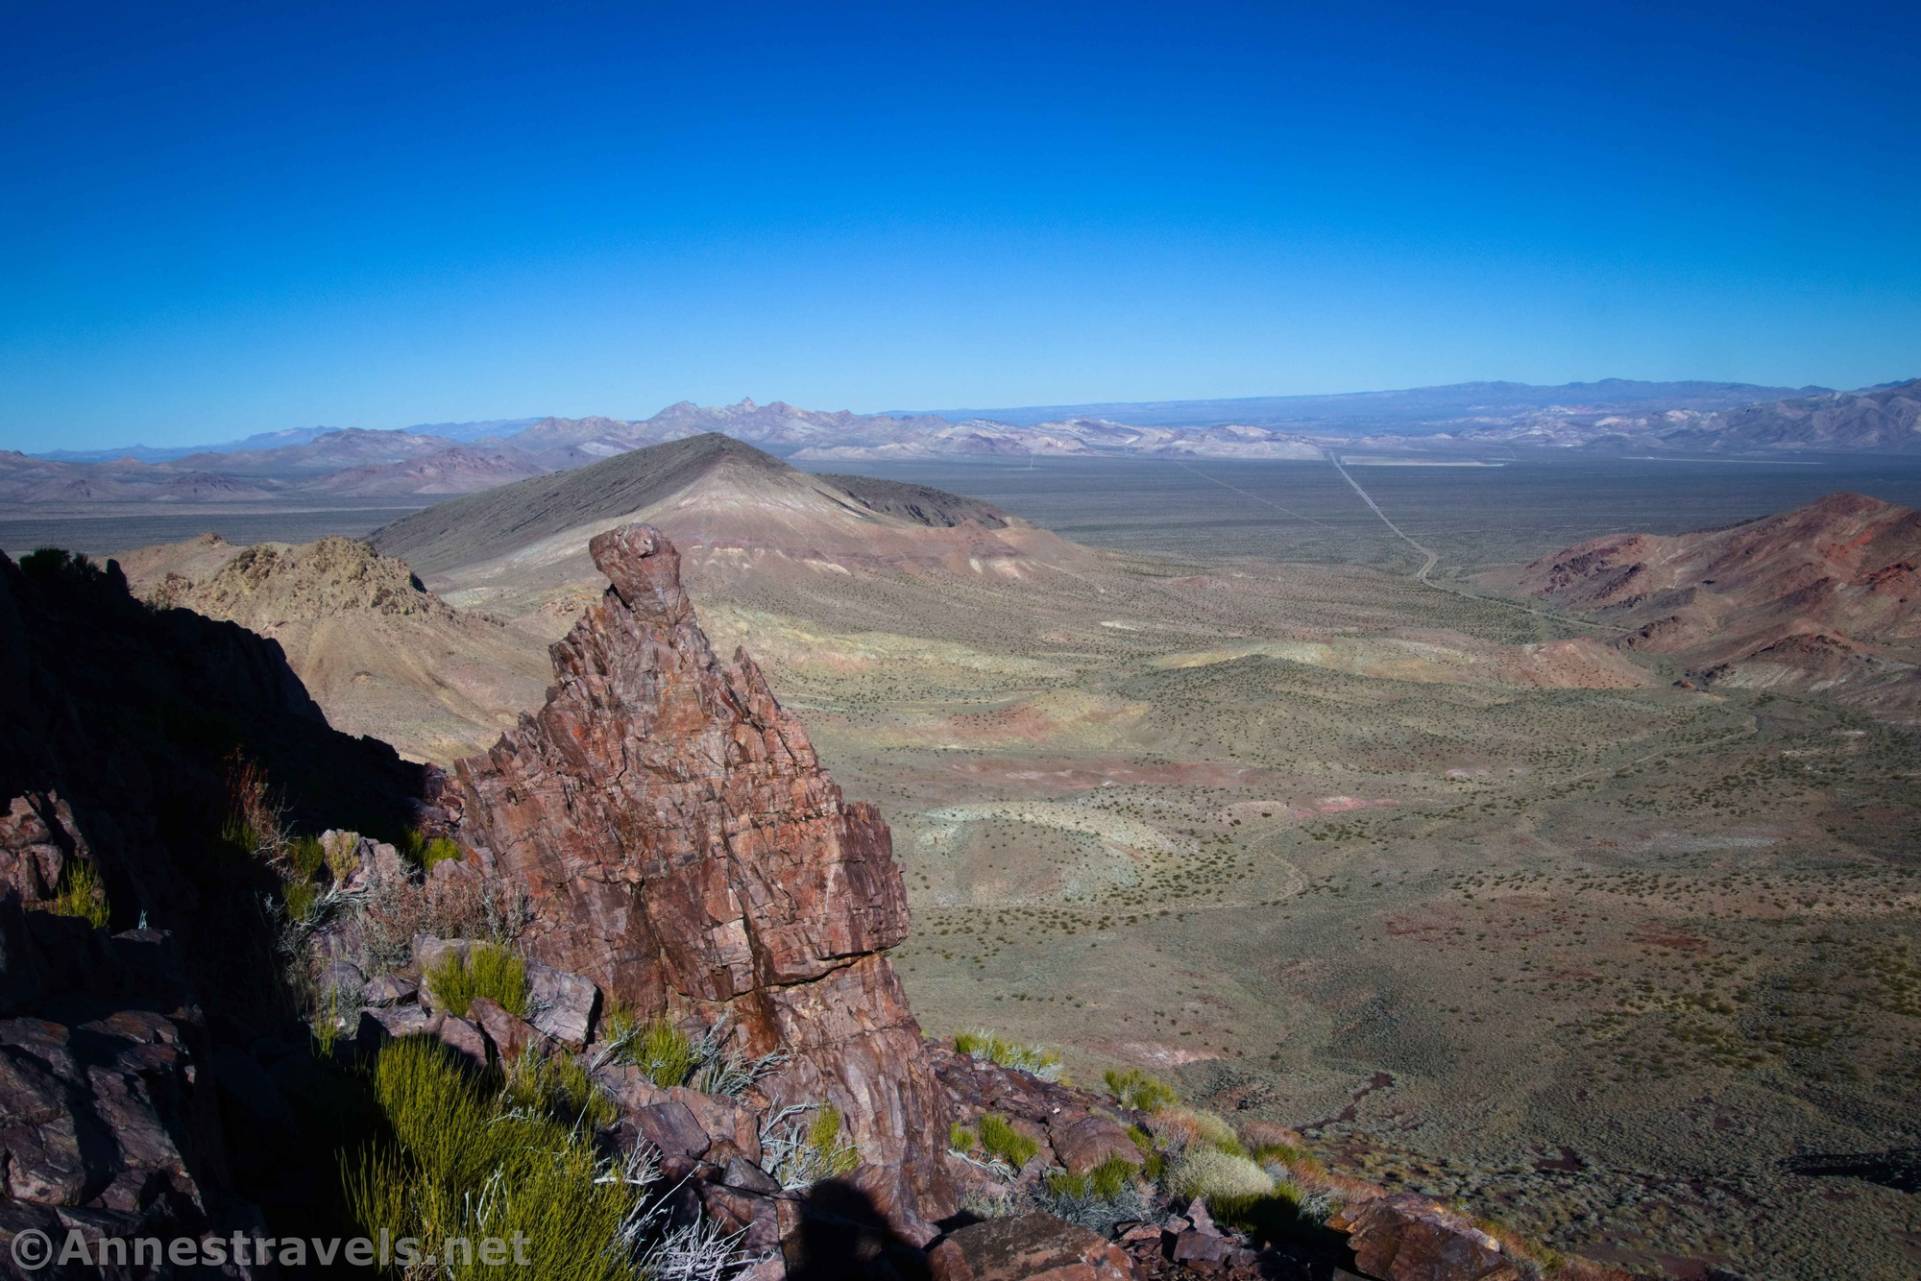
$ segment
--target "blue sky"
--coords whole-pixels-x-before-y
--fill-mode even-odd
[[[1921,24],[1916,6],[1640,6],[934,5],[253,5],[9,5],[0,79],[0,446],[32,448],[208,440],[316,422],[372,426],[543,413],[645,415],[674,400],[773,399],[853,410],[1338,391],[1490,378],[1698,377],[1853,386],[1921,373]]]

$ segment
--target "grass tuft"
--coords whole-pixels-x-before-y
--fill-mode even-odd
[[[469,947],[464,958],[457,950],[451,950],[427,972],[426,982],[436,1004],[459,1017],[466,1017],[475,998],[487,997],[518,1017],[525,1018],[529,1012],[530,988],[524,960],[505,949],[491,944],[475,943]]]
[[[608,1177],[586,1136],[539,1112],[506,1110],[437,1041],[404,1037],[386,1044],[373,1065],[374,1095],[393,1137],[392,1144],[368,1148],[344,1163],[343,1178],[349,1210],[363,1234],[437,1242],[452,1238],[521,1238],[525,1254],[484,1271],[490,1281],[614,1281],[634,1275],[626,1231],[637,1215],[640,1190],[622,1179]]]
[[[1058,1051],[1012,1042],[990,1031],[959,1032],[954,1039],[955,1050],[977,1061],[991,1062],[1004,1068],[1021,1071],[1048,1081],[1060,1080],[1063,1062]]]
[[[982,1150],[991,1157],[1002,1161],[1017,1172],[1039,1152],[1039,1141],[1018,1130],[1005,1118],[997,1114],[990,1113],[982,1116],[978,1128],[979,1143]]]
[[[110,917],[109,903],[105,887],[92,863],[76,858],[67,862],[57,896],[48,904],[54,914],[84,919],[95,928],[107,927]]]
[[[1178,1103],[1178,1094],[1168,1083],[1138,1068],[1108,1069],[1103,1078],[1108,1089],[1122,1108],[1152,1113]]]
[[[454,840],[444,835],[430,836],[418,829],[411,829],[403,833],[397,848],[403,857],[424,872],[431,871],[434,866],[442,862],[461,859],[463,855],[460,847]]]

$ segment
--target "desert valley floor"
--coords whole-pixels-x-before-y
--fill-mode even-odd
[[[1503,596],[1475,575],[1610,529],[1713,527],[1851,487],[1911,505],[1921,498],[1921,471],[1665,463],[1580,477],[1574,469],[1352,467],[1355,477],[1410,537],[1440,557],[1430,583],[1413,575],[1423,561],[1328,464],[1119,464],[1025,468],[952,465],[861,469],[985,498],[1101,551],[930,575],[812,560],[769,571],[741,558],[693,558],[689,578],[716,646],[746,645],[849,794],[881,804],[909,881],[916,929],[897,957],[915,1008],[933,1035],[980,1027],[1063,1048],[1082,1078],[1120,1062],[1166,1070],[1203,1101],[1302,1127],[1332,1162],[1472,1205],[1563,1248],[1693,1277],[1722,1265],[1752,1276],[1903,1278],[1921,1272],[1921,865],[1915,847],[1921,737],[1855,708],[1760,690],[1681,688],[1670,665],[1609,647],[1616,628]],[[422,572],[451,604],[507,613],[536,653],[570,618],[567,601],[513,599],[491,578]],[[92,530],[93,552],[154,540]],[[11,552],[56,530],[0,529]]]

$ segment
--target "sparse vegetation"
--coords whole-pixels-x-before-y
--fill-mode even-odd
[[[438,863],[458,860],[464,856],[457,842],[445,835],[430,835],[418,829],[411,829],[403,833],[397,849],[406,860],[424,872],[429,871]]]
[[[1206,1197],[1211,1205],[1236,1199],[1251,1199],[1268,1196],[1275,1191],[1275,1180],[1250,1158],[1210,1146],[1198,1145],[1183,1152],[1167,1175],[1168,1190],[1182,1197]]]
[[[1062,1072],[1062,1059],[1057,1051],[1010,1041],[990,1032],[961,1032],[954,1037],[955,1050],[978,1061],[991,1062],[1001,1067],[1022,1071],[1046,1081],[1060,1080]]]
[[[374,1095],[394,1140],[350,1158],[343,1172],[348,1205],[362,1233],[435,1242],[453,1238],[525,1238],[526,1258],[486,1268],[486,1274],[518,1281],[617,1281],[633,1276],[633,1237],[644,1213],[643,1190],[604,1165],[585,1136],[539,1109],[504,1107],[436,1041],[406,1037],[384,1046],[373,1066]]]
[[[827,1179],[837,1178],[852,1172],[861,1163],[858,1150],[844,1133],[841,1112],[831,1105],[800,1105],[776,1108],[761,1122],[762,1169],[788,1190],[801,1190]]]
[[[489,998],[511,1014],[524,1018],[529,1012],[530,987],[524,960],[506,949],[492,944],[475,942],[464,949],[450,949],[426,972],[425,981],[436,1005],[458,1016],[466,1017],[475,998]]]
[[[1179,1097],[1171,1085],[1138,1068],[1108,1069],[1103,1078],[1108,1090],[1120,1106],[1128,1109],[1152,1113],[1176,1103]]]
[[[1020,1131],[1006,1117],[989,1112],[981,1117],[977,1130],[979,1147],[989,1158],[1001,1161],[1017,1172],[1037,1155],[1040,1145],[1038,1140]]]
[[[57,894],[48,907],[55,914],[83,919],[96,928],[103,928],[109,923],[110,913],[106,889],[92,863],[77,857],[67,861]]]
[[[503,1099],[508,1110],[548,1116],[572,1129],[591,1134],[612,1125],[619,1115],[615,1101],[591,1081],[585,1068],[573,1057],[560,1053],[546,1054],[529,1047],[508,1065],[504,1074]]]
[[[1123,1221],[1151,1218],[1152,1200],[1148,1190],[1142,1186],[1135,1166],[1116,1156],[1078,1175],[1062,1170],[1052,1171],[1042,1182],[1036,1198],[1041,1208],[1057,1217],[1108,1235]]]

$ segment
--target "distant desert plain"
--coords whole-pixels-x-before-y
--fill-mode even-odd
[[[371,542],[241,549],[265,534],[131,550],[107,521],[82,550],[117,553],[142,595],[234,618],[276,637],[335,722],[439,762],[480,748],[540,697],[545,649],[603,588],[584,552],[592,533],[628,519],[651,520],[679,544],[701,620],[719,649],[747,648],[850,795],[878,802],[892,827],[917,920],[896,962],[931,1035],[983,1028],[1062,1049],[1077,1077],[1126,1063],[1165,1073],[1209,1107],[1298,1126],[1331,1165],[1466,1203],[1554,1246],[1675,1276],[1912,1277],[1921,1266],[1913,1197],[1921,1138],[1921,866],[1913,847],[1921,771],[1912,689],[1918,592],[1839,581],[1819,620],[1787,608],[1780,635],[1835,634],[1816,667],[1707,666],[1700,649],[1664,642],[1670,612],[1710,610],[1727,581],[1616,591],[1631,567],[1580,549],[1598,534],[1709,529],[1803,508],[1792,553],[1742,603],[1800,592],[1827,570],[1806,559],[1844,545],[1913,546],[1921,468],[1856,457],[1819,464],[1600,460],[1474,467],[1338,466],[1340,459],[865,463],[820,475],[711,434],[381,518]],[[1869,591],[1882,609],[1859,635],[1843,628]]]

